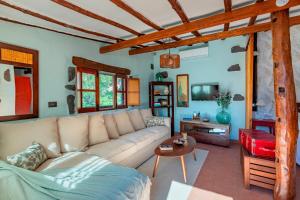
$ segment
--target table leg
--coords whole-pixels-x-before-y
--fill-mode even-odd
[[[184,156],[180,156],[182,168],[184,180],[186,184],[187,181],[186,176],[186,169],[185,165]]]
[[[197,161],[196,154],[196,150],[193,151],[194,160]]]
[[[155,177],[158,166],[159,162],[160,156],[157,155],[154,167],[153,172],[153,177]]]

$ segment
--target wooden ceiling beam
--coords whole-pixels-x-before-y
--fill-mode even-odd
[[[8,22],[22,25],[45,30],[58,33],[71,36],[83,39],[99,42],[109,44],[113,44],[115,43],[105,41],[92,38],[90,38],[82,36],[69,33],[55,30],[54,29],[50,29],[48,28],[35,25],[29,24],[14,20],[7,18],[0,17],[0,20]]]
[[[223,39],[230,37],[233,37],[252,33],[266,31],[271,29],[271,22],[266,22],[268,23],[264,23],[245,27],[232,30],[206,35],[205,35],[201,37],[197,37],[188,39],[165,44],[161,45],[151,46],[143,48],[132,50],[129,51],[129,55],[133,55],[151,52],[155,51],[162,50],[179,47],[182,46],[186,46],[198,43],[206,42],[214,40]],[[291,17],[289,22],[291,26],[295,25],[300,24],[300,16],[295,16],[297,17]]]
[[[153,22],[140,13],[138,12],[128,5],[121,0],[111,0],[112,4],[113,3],[120,8],[127,12],[141,21],[151,27],[159,31],[164,30],[164,29]],[[181,39],[175,36],[171,36],[172,39],[178,41]]]
[[[249,21],[248,26],[254,25],[256,21],[257,17],[258,16],[255,16],[251,17]],[[265,0],[257,0],[256,3],[256,4],[264,1]]]
[[[76,12],[88,17],[92,18],[105,23],[123,30],[133,34],[133,35],[140,36],[145,34],[143,34],[138,32],[126,26],[112,20],[99,15],[92,12],[88,10],[82,8],[76,5],[64,0],[50,0],[53,1],[55,3]],[[156,41],[156,43],[161,44],[163,44],[164,43],[160,41]]]
[[[231,12],[232,10],[232,0],[224,0],[225,13],[226,12]],[[230,23],[225,23],[224,26],[224,31],[228,31],[230,26]]]
[[[186,23],[190,22],[190,21],[180,4],[177,0],[168,0],[172,7],[176,12],[181,19],[181,21],[184,23]],[[192,31],[194,32],[190,32],[195,36],[198,37],[202,35],[197,31]]]
[[[139,36],[144,34],[142,34],[130,28],[119,23],[104,17],[94,13],[88,10],[82,8],[76,5],[64,0],[51,0],[51,1],[71,10],[86,16],[92,18],[110,25],[126,31],[133,34]]]
[[[118,41],[122,41],[122,39],[105,34],[88,30],[72,25],[57,20],[41,14],[28,10],[12,4],[6,2],[2,0],[0,0],[0,4],[5,5],[3,6],[9,7],[13,9],[17,10],[25,14],[30,15],[37,18],[42,19],[49,22],[68,28],[78,31],[93,35],[109,39]]]
[[[230,12],[218,14],[213,16],[200,19],[184,24],[180,25],[156,32],[152,33],[132,39],[120,42],[116,44],[105,46],[100,48],[100,53],[105,53],[114,51],[132,46],[141,44],[165,38],[171,37],[175,35],[178,35],[190,32],[215,26],[236,21],[247,18],[264,14],[282,10],[299,5],[300,5],[300,0],[290,0],[285,6],[279,7],[276,6],[275,0],[270,0],[259,3],[247,6],[237,9],[235,9]]]

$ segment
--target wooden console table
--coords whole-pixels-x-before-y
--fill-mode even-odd
[[[199,120],[181,120],[180,123],[180,132],[187,132],[189,136],[191,136],[195,138],[197,142],[201,142],[211,144],[228,147],[230,144],[230,125],[226,125],[215,123],[208,122],[204,122]]]

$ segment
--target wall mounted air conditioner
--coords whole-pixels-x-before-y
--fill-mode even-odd
[[[180,57],[180,59],[186,59],[198,57],[207,57],[208,55],[208,45],[204,45],[206,46],[201,46],[190,48],[185,49],[181,49],[179,53]]]

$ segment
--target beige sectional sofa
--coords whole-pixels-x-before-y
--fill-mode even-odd
[[[123,110],[112,113],[103,113],[99,112],[88,114],[81,114],[73,116],[54,118],[41,119],[27,122],[8,124],[0,123],[0,157],[3,161],[8,155],[12,155],[23,150],[34,142],[40,143],[46,150],[48,160],[41,165],[36,171],[39,171],[51,168],[78,165],[86,159],[90,158],[90,155],[96,155],[104,158],[114,163],[135,168],[152,156],[156,147],[163,141],[171,136],[170,129],[170,120],[164,117],[165,126],[145,127],[145,120],[152,116],[150,109],[140,110],[135,109],[130,111]]]

